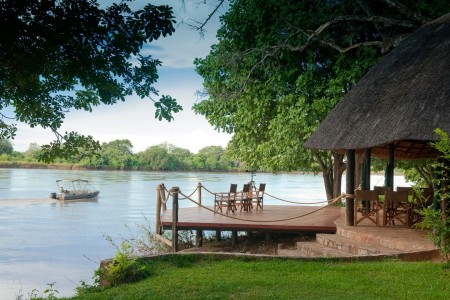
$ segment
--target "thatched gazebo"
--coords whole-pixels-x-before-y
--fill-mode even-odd
[[[355,152],[365,152],[366,171],[370,171],[370,155],[389,158],[390,172],[393,173],[393,159],[419,159],[437,157],[438,153],[430,147],[429,142],[436,141],[438,137],[434,130],[438,128],[450,133],[450,13],[421,27],[387,55],[362,78],[354,87],[334,108],[307,141],[304,146],[311,149],[333,150],[342,153],[347,153],[347,193],[354,193]],[[353,200],[347,198],[347,223],[353,224]]]

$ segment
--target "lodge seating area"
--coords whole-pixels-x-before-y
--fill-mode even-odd
[[[263,203],[266,184],[261,182],[258,189],[249,183],[248,184],[244,184],[242,190],[238,191],[237,188],[237,184],[231,184],[229,192],[222,192],[214,193],[214,213],[223,213],[223,208],[226,208],[225,213],[227,214],[230,212],[234,214],[238,211],[238,207],[240,207],[240,212],[250,212],[254,209],[259,210],[263,210]]]
[[[388,187],[375,186],[373,190],[357,190],[355,194],[354,207],[354,218],[355,226],[366,220],[378,226],[393,226],[398,225],[410,227],[421,221],[422,217],[418,211],[433,204],[434,191],[430,188],[426,188],[415,190],[411,187],[397,187],[397,191],[393,191]]]

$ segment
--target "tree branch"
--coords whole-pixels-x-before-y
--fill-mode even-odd
[[[418,13],[412,10],[403,4],[398,1],[394,0],[381,0],[384,2],[389,6],[393,8],[400,13],[404,15],[408,18],[416,21],[423,24],[424,23],[430,20],[422,16]]]
[[[205,30],[204,28],[206,25],[216,13],[225,1],[226,0],[220,0],[213,10],[207,17],[203,22],[200,22],[190,18],[189,20],[190,20],[200,25],[197,26],[189,24],[187,25],[189,26],[194,29],[194,30],[199,31],[201,36],[204,36],[205,32]]]

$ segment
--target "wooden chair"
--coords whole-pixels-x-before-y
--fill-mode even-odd
[[[264,183],[260,183],[259,188],[259,189],[253,192],[252,197],[253,203],[255,203],[256,207],[256,209],[261,208],[259,209],[263,210],[263,199],[265,191],[266,184]]]
[[[406,191],[407,192],[409,196],[413,196],[414,190],[412,187],[399,187],[401,186],[397,187],[397,191],[402,192]]]
[[[376,191],[378,195],[378,200],[379,200],[378,204],[380,211],[382,208],[383,204],[386,190],[392,190],[392,188],[391,187],[381,186],[374,186],[374,191]]]
[[[376,191],[380,197],[382,195],[384,196],[386,190],[392,190],[391,187],[381,186],[374,186],[374,191]]]
[[[385,198],[383,204],[383,213],[384,211],[383,220],[383,226],[390,225],[388,224],[395,225],[395,221],[398,221],[404,225],[408,227],[410,218],[409,216],[410,212],[410,206],[408,200],[408,191],[385,191]]]
[[[229,192],[224,192],[214,193],[215,197],[214,204],[214,214],[219,211],[223,213],[222,209],[224,206],[227,208],[226,213],[227,215],[230,210],[233,214],[237,211],[236,203],[237,185],[238,184],[232,184],[231,183]]]
[[[355,226],[361,222],[366,219],[369,220],[378,226],[379,215],[380,207],[379,208],[378,192],[374,190],[356,190],[354,205],[354,218]],[[358,218],[358,214],[361,216]]]
[[[240,206],[241,207],[240,211],[244,210],[245,211],[250,211],[252,207],[251,208],[252,203],[252,199],[250,194],[251,184],[244,184],[242,191],[237,193],[236,200]]]

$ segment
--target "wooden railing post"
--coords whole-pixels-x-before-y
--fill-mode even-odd
[[[172,205],[172,248],[173,252],[178,252],[178,231],[177,227],[178,219],[178,199],[179,187],[172,187],[171,190],[173,207]]]
[[[163,211],[166,211],[167,209],[166,200],[165,202],[166,198],[165,191],[165,186],[162,182],[161,187],[161,193],[162,205]]]
[[[202,205],[202,186],[201,182],[199,182],[197,187],[198,193],[198,204],[201,205]]]
[[[157,234],[161,234],[161,229],[160,231],[161,225],[161,201],[162,203],[161,196],[161,185],[160,183],[157,187],[156,192],[157,190],[156,205],[156,222],[155,231]]]
[[[202,247],[203,243],[203,231],[201,230],[197,230],[196,233],[196,244],[198,247]],[[198,182],[197,190],[198,192],[198,205],[201,206],[202,204],[202,186],[201,182]]]

